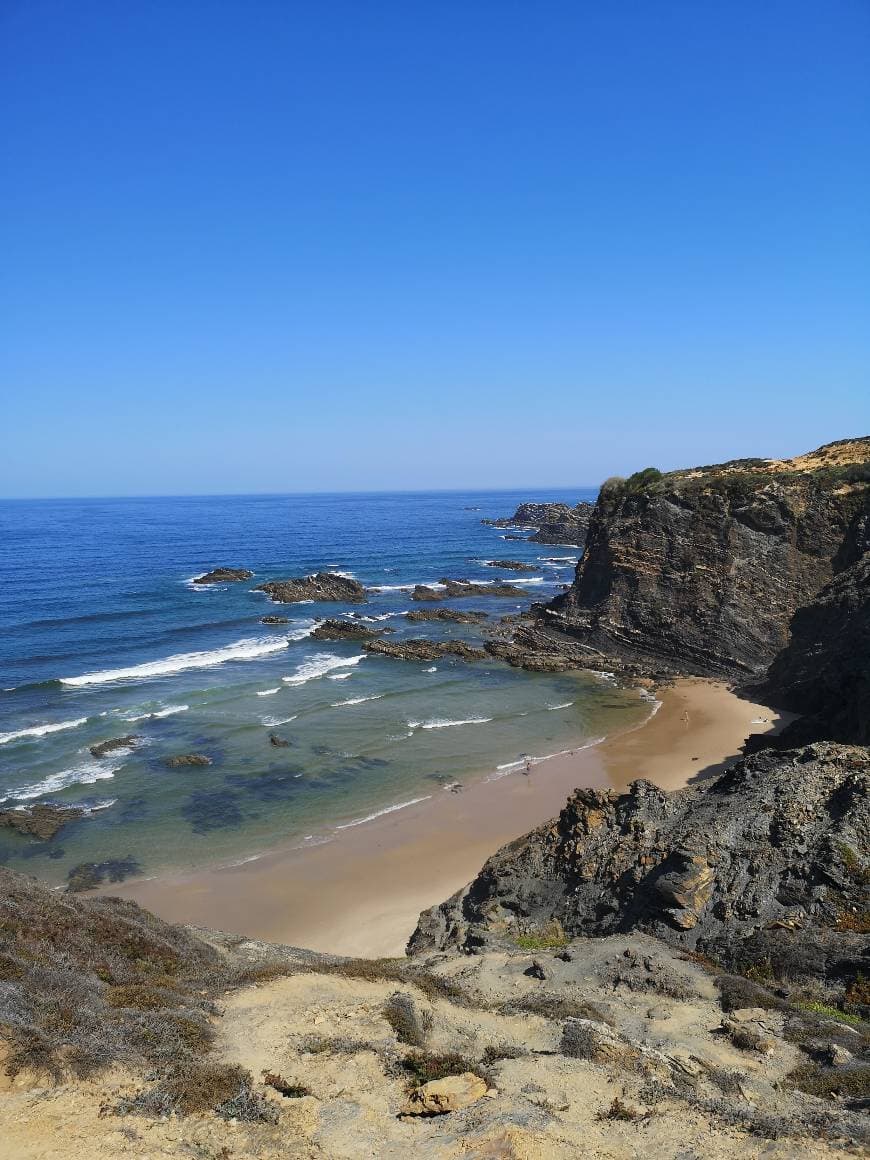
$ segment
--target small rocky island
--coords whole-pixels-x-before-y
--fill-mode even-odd
[[[513,516],[496,519],[482,519],[482,523],[489,526],[506,529],[525,528],[535,528],[534,533],[528,537],[506,536],[505,539],[527,539],[532,542],[546,544],[560,544],[583,547],[595,505],[583,501],[572,507],[563,503],[527,503],[519,505]]]
[[[254,573],[247,569],[223,567],[218,567],[198,577],[194,578],[193,583],[202,585],[244,581],[253,577]]]
[[[363,603],[367,602],[367,595],[365,587],[355,579],[330,572],[319,572],[308,576],[265,582],[254,590],[263,592],[273,601],[279,603],[291,603],[300,601]]]
[[[368,628],[358,621],[339,619],[321,619],[316,625],[311,635],[311,639],[322,640],[349,641],[370,640],[382,633],[392,633],[394,629],[382,628],[376,631]]]
[[[435,601],[445,599],[468,597],[506,597],[525,598],[529,595],[518,586],[502,582],[497,582],[490,584],[478,583],[465,579],[454,580],[445,577],[438,580],[439,588],[428,585],[416,585],[411,594],[411,599],[417,601]]]

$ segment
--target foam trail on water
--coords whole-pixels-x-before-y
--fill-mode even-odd
[[[276,694],[280,691],[280,687],[276,687],[265,690],[257,691],[256,695],[261,697],[268,696]]]
[[[574,704],[573,700],[568,702],[554,705],[548,705],[547,707],[548,711],[552,711],[557,710],[564,709],[572,706]]]
[[[128,714],[124,715],[124,721],[133,722],[143,720],[164,718],[189,710],[189,705],[183,704],[181,705],[169,705],[157,710],[140,714],[132,715]]]
[[[487,723],[492,722],[493,718],[476,717],[474,718],[456,720],[444,719],[434,719],[426,722],[410,721],[407,724],[410,729],[421,728],[425,730],[438,729],[471,724]]]
[[[283,682],[292,685],[299,685],[326,675],[333,669],[354,666],[366,658],[366,654],[361,654],[351,657],[341,657],[334,654],[320,653],[308,658],[298,666],[294,674],[282,678]],[[342,674],[348,676],[351,674]]]
[[[0,745],[22,740],[34,739],[48,734],[78,727],[84,724],[89,720],[86,716],[75,720],[33,726],[10,732],[0,733]]]
[[[215,650],[177,654],[154,661],[123,668],[88,673],[77,676],[61,678],[61,683],[70,686],[83,686],[125,680],[137,680],[177,673],[193,669],[208,668],[230,661],[255,659],[286,648],[289,640],[299,640],[311,633],[313,625],[283,638],[247,638]]]
[[[286,718],[269,717],[264,717],[260,718],[262,724],[267,727],[277,727],[291,722],[297,719],[297,715],[294,714]]]
[[[51,775],[39,782],[19,787],[6,794],[0,801],[14,800],[19,801],[28,801],[45,795],[59,792],[71,786],[79,784],[91,784],[97,781],[111,779],[124,762],[113,764],[104,762],[88,761],[69,769]]]
[[[334,703],[330,706],[334,708],[345,706],[355,705],[370,701],[374,701],[383,697],[383,694],[378,694],[376,695],[364,696],[348,699]]]
[[[390,806],[371,814],[353,821],[336,826],[335,829],[340,830],[357,826],[373,820],[381,816],[386,815],[430,799],[432,795],[426,795],[405,802]]]

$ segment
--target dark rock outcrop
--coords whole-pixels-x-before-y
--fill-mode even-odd
[[[140,739],[138,735],[127,735],[122,737],[110,739],[90,746],[89,750],[92,755],[98,758],[117,750],[131,748]]]
[[[246,569],[219,567],[193,579],[194,584],[207,584],[233,582],[243,581],[252,578],[255,573]]]
[[[434,621],[447,621],[457,623],[480,623],[488,618],[485,612],[447,608],[427,609],[411,610],[404,615],[409,622]]]
[[[766,957],[793,961],[794,973],[821,976],[867,968],[867,887],[870,880],[870,755],[864,748],[821,743],[791,751],[768,750],[740,761],[715,780],[668,795],[647,781],[635,781],[624,794],[582,788],[573,794],[558,819],[509,844],[489,860],[474,882],[441,905],[423,913],[409,945],[410,952],[458,947],[468,950],[526,929],[558,922],[570,936],[597,936],[640,930],[684,949],[702,951],[735,970]]]
[[[301,601],[330,601],[354,603],[363,603],[367,601],[366,588],[355,579],[328,572],[319,572],[308,576],[268,582],[258,586],[254,591],[261,591],[267,594],[271,600],[280,603],[289,603]]]
[[[839,442],[789,461],[744,460],[661,475],[652,469],[603,485],[590,527],[585,552],[570,590],[548,607],[566,633],[602,654],[621,660],[672,666],[673,670],[743,679],[759,677],[788,640],[789,622],[797,609],[811,602],[836,572],[854,560],[855,546],[870,513],[870,438]]]
[[[284,624],[289,623],[289,618],[287,617],[275,615],[268,615],[260,618],[260,623],[270,625]]]
[[[412,599],[416,601],[425,601],[469,597],[502,597],[527,598],[528,594],[521,588],[506,582],[495,582],[491,584],[476,583],[467,579],[453,579],[444,577],[439,580],[440,589],[425,585],[416,585],[412,593]]]
[[[486,562],[486,566],[506,570],[510,570],[520,572],[534,572],[539,570],[537,566],[523,562],[514,560],[492,560]]]
[[[594,505],[584,501],[572,507],[563,503],[526,503],[519,506],[512,517],[493,520],[485,519],[481,521],[485,525],[501,528],[535,528],[534,533],[528,537],[508,536],[504,538],[517,539],[526,538],[533,542],[547,544],[567,544],[580,547],[584,544]]]
[[[466,642],[457,640],[437,641],[420,638],[412,638],[396,641],[373,640],[365,642],[362,646],[365,651],[403,660],[428,661],[448,656],[454,656],[467,660],[477,660],[486,659],[487,654],[484,650],[470,646]]]
[[[11,829],[22,835],[45,841],[52,839],[65,825],[84,816],[86,812],[82,807],[53,805],[49,803],[39,803],[19,809],[8,809],[0,810],[0,827]]]
[[[186,767],[203,767],[212,765],[213,761],[210,757],[200,754],[185,754],[168,757],[164,760],[164,764],[170,769]]]
[[[347,640],[352,641],[373,639],[381,633],[395,631],[390,629],[381,629],[377,632],[370,629],[360,622],[337,619],[327,619],[319,622],[311,634],[312,639],[325,640]]]

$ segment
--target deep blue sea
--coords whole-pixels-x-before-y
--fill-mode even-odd
[[[0,860],[57,882],[80,862],[131,858],[144,874],[252,857],[283,842],[323,842],[340,829],[475,777],[510,777],[526,759],[560,751],[634,723],[645,712],[638,696],[591,675],[527,674],[495,661],[418,664],[365,655],[357,644],[309,640],[315,617],[360,613],[405,635],[480,637],[477,626],[407,623],[401,614],[411,607],[409,586],[444,576],[512,580],[528,591],[529,601],[481,597],[448,602],[499,616],[556,593],[572,576],[578,549],[507,540],[481,518],[510,515],[521,501],[594,499],[594,490],[576,490],[12,501],[0,504],[0,809],[42,801],[83,805],[91,812],[46,844],[0,829]],[[308,604],[274,606],[254,585],[318,570],[345,571],[376,590],[365,605]],[[215,566],[242,566],[256,572],[249,582],[197,587],[190,580]],[[88,750],[95,742],[134,733],[133,745],[97,759]],[[169,769],[165,758],[194,751],[212,758],[209,767]],[[493,557],[531,562],[536,572],[516,574],[486,567]],[[287,625],[264,626],[260,619],[271,612],[290,617]],[[270,732],[290,743],[277,749]]]

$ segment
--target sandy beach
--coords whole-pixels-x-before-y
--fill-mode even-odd
[[[661,705],[643,726],[600,743],[540,762],[527,775],[521,771],[471,784],[460,793],[443,792],[434,798],[339,832],[333,840],[318,846],[279,850],[244,864],[163,878],[133,881],[113,888],[111,893],[136,900],[165,919],[221,929],[316,950],[373,957],[401,955],[421,910],[446,898],[471,880],[493,851],[557,814],[574,787],[622,788],[642,776],[670,791],[718,770],[723,762],[737,755],[748,733],[775,730],[785,722],[773,710],[741,699],[720,683],[687,678],[659,691]]]

